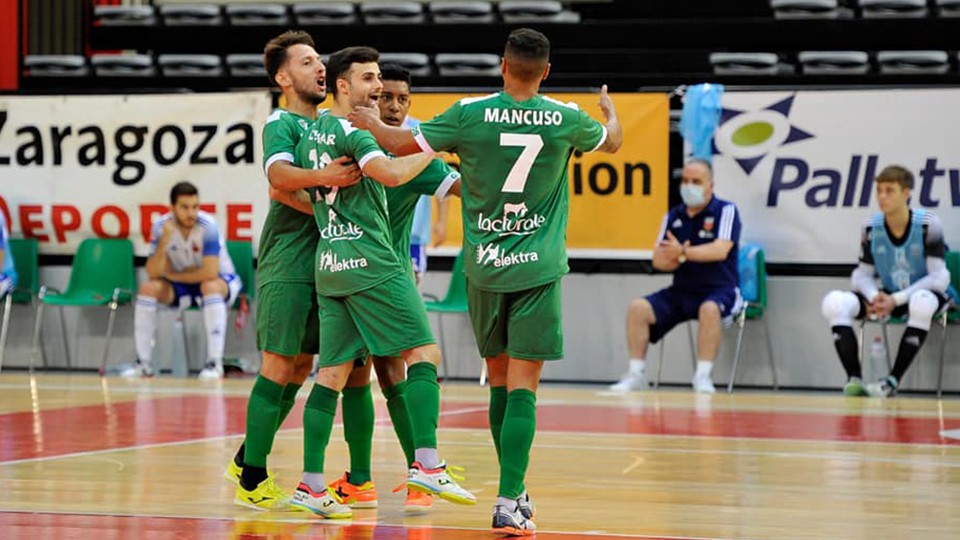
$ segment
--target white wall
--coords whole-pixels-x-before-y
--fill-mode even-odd
[[[617,379],[626,368],[625,311],[631,298],[649,293],[669,283],[669,276],[634,274],[571,274],[564,279],[564,315],[566,360],[549,363],[543,372],[546,380],[608,382]],[[772,335],[780,383],[787,387],[840,388],[845,376],[834,351],[829,329],[819,312],[822,295],[834,288],[848,288],[847,278],[770,277],[767,325]],[[74,366],[97,367],[102,355],[108,310],[65,308],[67,331]],[[443,321],[450,377],[477,378],[481,364],[466,315],[447,314]],[[738,384],[769,385],[770,374],[760,322],[748,322],[738,376]],[[905,389],[936,389],[941,332],[936,326],[904,380]],[[667,337],[663,382],[687,384],[692,374],[691,357],[685,328],[679,327]],[[26,306],[14,306],[5,366],[27,366],[34,313]],[[133,339],[133,308],[127,305],[119,310],[110,360],[113,364],[129,362],[135,358]],[[44,346],[50,366],[65,366],[55,310],[47,309],[44,318]],[[255,333],[252,318],[241,340],[234,334],[232,311],[226,356],[256,360]],[[172,316],[168,313],[162,316],[155,357],[160,366],[169,366],[172,346],[180,343],[172,338]],[[199,369],[205,354],[202,316],[195,312],[188,315],[193,369]],[[960,363],[956,362],[957,326],[949,327],[945,388],[960,390]],[[724,333],[724,343],[715,370],[715,382],[724,384],[729,380],[736,334],[733,327]],[[41,283],[64,287],[69,276],[67,267],[41,267]],[[423,290],[442,296],[446,289],[448,272],[429,272]],[[648,356],[648,372],[655,377],[659,349],[651,346]],[[902,327],[890,327],[891,357],[895,354]],[[864,375],[871,379],[885,373],[867,366]],[[869,325],[867,339],[880,330],[878,325]],[[437,315],[430,316],[437,334]]]

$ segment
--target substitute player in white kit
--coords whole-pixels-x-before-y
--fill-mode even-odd
[[[154,220],[151,231],[151,253],[145,265],[149,280],[140,286],[135,307],[135,344],[138,358],[134,365],[121,374],[127,377],[148,377],[154,374],[151,358],[157,323],[157,308],[160,304],[182,309],[195,305],[201,306],[207,335],[207,360],[200,374],[200,379],[214,379],[223,377],[222,360],[225,340],[228,306],[234,302],[242,287],[213,216],[199,210],[199,200],[197,188],[189,182],[179,182],[170,191],[171,211]]]

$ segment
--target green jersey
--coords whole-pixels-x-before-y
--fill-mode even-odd
[[[367,177],[363,177],[359,183],[345,188],[314,188],[310,190],[316,224],[320,237],[316,246],[315,269],[316,288],[319,294],[330,297],[345,296],[374,287],[402,271],[402,266],[392,247],[385,190],[381,184]],[[347,120],[328,114],[319,117],[297,145],[296,154],[299,160],[315,169],[322,168],[338,157],[349,156],[362,168],[370,159],[386,156],[370,132],[354,128]]]
[[[503,92],[481,97],[462,99],[437,117],[414,128],[414,135],[421,148],[426,152],[455,151],[461,158],[465,272],[468,279],[478,288],[495,292],[510,292],[533,288],[555,280],[567,272],[566,237],[569,200],[567,182],[568,159],[574,149],[586,152],[595,150],[606,138],[606,128],[572,103],[564,103],[540,94],[520,103]]]
[[[394,251],[400,259],[404,269],[408,273],[412,274],[412,262],[409,256],[412,226],[416,207],[421,195],[435,195],[440,198],[444,198],[450,187],[460,179],[460,174],[441,159],[434,159],[421,173],[408,183],[391,189],[386,189],[386,193]]]
[[[284,282],[311,283],[315,280],[311,263],[319,235],[311,217],[271,199],[269,210],[264,223],[259,243],[257,280],[260,285],[272,282]],[[302,166],[294,157],[295,146],[314,120],[277,108],[268,118],[263,129],[264,163],[265,173],[276,161],[286,161]]]

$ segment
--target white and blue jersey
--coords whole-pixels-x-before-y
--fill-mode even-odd
[[[201,211],[193,228],[185,236],[177,229],[171,236],[166,248],[166,256],[171,268],[175,272],[181,272],[202,267],[204,256],[218,256],[218,276],[227,283],[230,291],[226,304],[230,305],[242,288],[242,284],[235,272],[235,268],[226,248],[225,242],[220,235],[219,228],[213,216]],[[188,302],[196,303],[202,296],[199,283],[191,284],[172,282],[175,292],[174,304],[184,305]],[[175,217],[169,212],[154,220],[151,230],[151,256],[155,253],[165,223]]]
[[[410,254],[415,273],[420,274],[426,272],[427,264],[426,248],[431,242],[432,208],[430,196],[422,195],[418,201],[414,211],[414,215],[411,228]],[[421,121],[408,116],[401,127],[411,129],[419,125]]]
[[[9,245],[9,230],[7,226],[3,212],[0,212],[0,250],[3,254],[3,258],[2,267],[0,267],[0,296],[2,296],[17,285],[17,275],[14,264],[13,257]]]
[[[714,196],[708,204],[697,214],[691,217],[687,214],[687,206],[681,204],[669,210],[662,223],[658,241],[667,239],[667,230],[682,244],[688,240],[691,246],[707,244],[717,239],[731,241],[733,245],[724,261],[710,262],[688,262],[679,266],[674,272],[673,287],[683,291],[703,292],[723,288],[735,289],[739,284],[738,265],[738,254],[741,226],[738,210],[734,204]]]
[[[886,225],[883,213],[877,213],[867,220],[864,227],[860,261],[874,266],[876,272],[884,289],[891,292],[902,291],[928,274],[927,257],[944,258],[946,249],[943,237],[942,225],[936,215],[921,209],[912,209],[909,226],[902,238],[893,238]]]

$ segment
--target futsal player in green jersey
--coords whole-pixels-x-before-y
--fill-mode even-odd
[[[346,188],[315,188],[310,191],[320,238],[316,251],[315,272],[321,331],[320,369],[304,410],[304,475],[294,494],[292,504],[326,517],[350,517],[350,509],[331,496],[324,483],[323,464],[339,396],[356,362],[371,356],[402,358],[408,367],[407,397],[415,459],[408,473],[407,488],[433,494],[456,503],[475,504],[475,497],[456,483],[437,454],[436,431],[439,412],[439,390],[436,367],[441,360],[420,296],[393,249],[384,186],[393,187],[409,182],[431,164],[432,158],[424,153],[394,159],[385,154],[370,133],[353,127],[344,116],[357,105],[375,106],[382,88],[377,51],[367,47],[351,47],[332,54],[327,65],[334,101],[329,114],[319,117],[298,144],[296,154],[314,168],[322,168],[338,157],[349,156],[358,164],[364,176],[357,185]]]
[[[403,449],[409,470],[415,460],[413,436],[407,410],[405,365],[401,357],[377,357],[370,362],[354,367],[344,389],[342,397],[344,433],[350,455],[350,470],[328,486],[336,492],[344,502],[355,508],[372,508],[378,505],[377,491],[371,479],[372,441],[375,420],[374,409],[370,388],[371,365],[376,369],[378,382],[384,395],[393,426]],[[417,204],[422,195],[435,196],[442,201],[447,195],[460,195],[460,174],[438,157],[409,183],[385,190],[393,249],[399,259],[405,273],[413,279],[414,270],[410,254],[411,230]],[[380,94],[379,107],[382,120],[391,125],[400,126],[406,121],[410,105],[410,72],[396,64],[380,64],[383,88]],[[434,502],[430,494],[408,489],[404,506],[405,512],[414,513],[430,510]]]
[[[245,441],[228,467],[225,476],[236,484],[235,503],[260,509],[283,509],[289,507],[291,496],[279,488],[267,473],[266,462],[278,428],[293,406],[297,392],[308,376],[319,345],[317,309],[312,262],[319,235],[313,220],[282,203],[293,204],[296,190],[321,185],[346,187],[360,181],[360,169],[347,158],[335,161],[322,170],[299,169],[294,162],[295,144],[317,116],[317,107],[326,97],[326,72],[310,36],[303,32],[287,32],[267,42],[264,53],[264,63],[271,82],[279,87],[286,101],[285,108],[274,110],[263,128],[264,168],[270,183],[271,203],[260,238],[257,279],[258,288],[257,344],[262,353],[261,368],[248,403]]]
[[[560,279],[568,270],[565,240],[568,215],[568,160],[573,150],[616,152],[622,143],[622,130],[605,86],[601,89],[600,104],[606,123],[597,122],[576,106],[539,94],[539,86],[549,73],[549,42],[543,34],[529,29],[517,29],[509,35],[502,61],[503,91],[486,96],[461,99],[443,113],[411,131],[386,126],[368,109],[357,107],[349,117],[359,127],[371,130],[385,149],[399,155],[421,152],[453,151],[459,154],[464,181],[463,190],[464,253],[470,315],[481,354],[486,359],[491,383],[490,425],[500,461],[500,486],[491,524],[494,532],[510,535],[526,535],[534,533],[533,512],[524,484],[535,427],[535,395],[544,361],[563,358]]]

